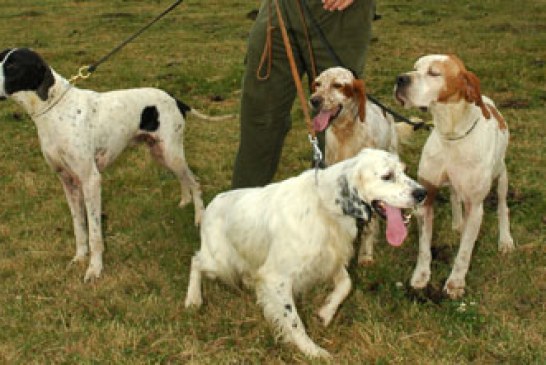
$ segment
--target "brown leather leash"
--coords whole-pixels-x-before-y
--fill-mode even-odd
[[[313,125],[300,77],[297,68],[292,49],[286,28],[280,8],[278,0],[273,0],[277,14],[278,22],[290,67],[291,72],[296,88],[298,96],[304,116],[304,118],[308,131],[308,137],[313,149],[313,160],[316,172],[315,177],[317,177],[318,172],[318,168],[323,157],[322,152],[319,147],[318,140]]]

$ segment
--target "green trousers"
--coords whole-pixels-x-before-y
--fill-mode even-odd
[[[235,164],[232,181],[232,187],[237,188],[267,185],[272,180],[279,162],[285,137],[291,127],[291,109],[296,95],[296,91],[278,23],[275,8],[271,0],[264,0],[249,36],[245,71],[242,83],[241,114],[240,119],[240,142]],[[374,0],[356,0],[347,10],[330,12],[323,9],[321,0],[300,0],[307,3],[312,17],[316,20],[328,42],[341,61],[342,65],[361,75],[364,69],[366,54],[371,34],[371,25],[374,8]],[[311,62],[297,0],[279,0],[285,23],[290,36],[295,59],[300,77],[305,73],[311,78]],[[319,37],[311,19],[307,16],[306,21],[315,59],[317,73],[338,64]],[[266,73],[267,65],[259,67],[266,40],[268,18],[274,28],[272,35],[272,64],[269,76],[266,80],[260,80],[257,75],[258,67],[262,76]]]

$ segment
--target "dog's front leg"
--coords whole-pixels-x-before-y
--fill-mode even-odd
[[[342,267],[339,271],[334,278],[334,289],[327,298],[324,304],[319,311],[318,315],[322,319],[324,326],[328,326],[337,311],[338,308],[345,299],[350,292],[352,285],[350,277],[345,267]]]
[[[456,299],[460,297],[464,294],[465,281],[465,277],[469,267],[474,245],[478,235],[483,215],[483,201],[479,201],[469,202],[465,202],[465,212],[467,216],[465,222],[464,229],[461,238],[459,250],[455,259],[452,271],[444,287],[444,289],[452,299]]]
[[[358,254],[358,265],[369,265],[373,264],[373,250],[376,239],[380,228],[378,219],[372,217],[368,224],[363,227],[360,237],[360,246]]]
[[[433,228],[434,213],[433,204],[437,191],[437,187],[430,184],[422,184],[427,187],[427,197],[423,206],[418,209],[417,217],[419,232],[419,250],[417,262],[410,283],[413,288],[418,289],[424,288],[428,283],[430,279],[431,271],[430,267],[432,258],[431,249],[432,232]]]
[[[65,172],[61,172],[59,175],[67,200],[73,221],[74,231],[76,242],[76,253],[71,263],[83,262],[88,252],[87,240],[88,238],[88,230],[86,220],[86,212],[82,188],[80,183],[69,174]]]
[[[99,278],[103,267],[102,256],[104,249],[101,227],[101,176],[95,166],[86,179],[82,179],[83,190],[89,230],[90,263],[84,278],[85,282]]]
[[[273,278],[269,272],[268,275],[259,274],[259,278],[256,285],[256,289],[258,301],[263,307],[264,311],[264,315],[270,322],[274,324],[284,339],[293,343],[305,354],[310,357],[330,357],[329,353],[324,349],[315,344],[306,333],[305,328],[297,312],[292,293],[292,284],[289,278],[277,276]]]

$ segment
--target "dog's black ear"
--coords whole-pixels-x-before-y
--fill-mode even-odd
[[[44,101],[48,98],[49,89],[54,85],[55,81],[55,80],[50,68],[44,62],[43,76],[42,81],[36,90],[37,95]]]
[[[361,199],[356,188],[350,186],[346,175],[341,175],[338,179],[338,187],[339,185],[338,196],[335,201],[337,205],[339,205],[344,215],[350,216],[354,218],[363,220],[367,222],[371,217],[371,209],[369,205]]]

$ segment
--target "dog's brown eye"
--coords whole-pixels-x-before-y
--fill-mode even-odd
[[[386,174],[381,177],[383,179],[381,180],[388,181],[392,181],[394,178],[394,174],[391,172],[390,172]]]
[[[321,85],[321,83],[317,81],[316,80],[313,84],[313,87],[316,88],[320,87]]]
[[[438,72],[431,70],[429,70],[428,73],[428,75],[434,77],[440,76],[442,75]]]
[[[340,83],[333,83],[332,86],[337,89],[340,89],[344,86]]]

